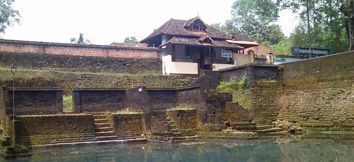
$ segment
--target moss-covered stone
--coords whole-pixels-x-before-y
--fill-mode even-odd
[[[197,111],[193,109],[179,109],[181,110],[176,109],[172,109],[168,111],[166,111],[167,118],[169,118],[173,123],[176,128],[180,131],[182,135],[187,136],[197,135]]]

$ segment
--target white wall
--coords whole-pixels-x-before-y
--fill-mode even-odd
[[[198,74],[198,64],[196,63],[180,62],[171,62],[169,65],[170,69],[169,67],[169,74]]]

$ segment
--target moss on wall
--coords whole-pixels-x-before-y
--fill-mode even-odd
[[[166,113],[168,119],[173,122],[174,126],[176,127],[178,131],[180,131],[183,136],[189,136],[196,135],[197,133],[197,111],[192,109],[185,108],[183,109],[169,109]]]
[[[133,113],[116,113],[112,114],[112,119],[113,117],[112,123],[113,121],[113,127],[115,132],[117,136],[122,137],[128,138],[131,137],[137,137],[144,133],[143,128],[144,123],[143,118],[143,113],[139,112],[140,113],[135,112]]]
[[[251,92],[249,88],[248,89],[247,81],[242,80],[238,81],[239,80],[234,80],[230,81],[221,81],[216,90],[218,91],[216,92],[225,92],[232,93],[233,98],[232,100],[237,103],[242,107],[246,109],[251,109],[251,98],[250,94]]]
[[[225,82],[221,82],[217,88],[217,92],[228,92],[232,93],[233,101],[249,112],[250,117],[244,116],[246,118],[245,120],[252,118],[253,122],[264,124],[270,123],[277,120],[276,118],[278,113],[278,109],[275,104],[277,98],[280,92],[281,85],[279,81],[275,80],[261,79],[263,80],[256,80],[254,84],[250,85],[246,84],[247,82],[243,80],[236,81],[236,80]]]
[[[92,115],[84,114],[66,114],[68,115],[61,114],[56,115],[27,115],[17,116],[17,121],[15,126],[16,130],[16,135],[17,142],[22,144],[29,145],[36,145],[50,143],[66,142],[77,141],[86,141],[90,139],[95,137],[94,124],[94,119]]]
[[[187,85],[196,79],[195,78],[186,76],[163,76],[149,73],[133,75],[132,74],[116,73],[103,73],[81,72],[56,71],[48,70],[19,69],[18,69],[16,70],[15,77],[15,85],[18,87],[60,87],[64,88],[66,94],[70,93],[73,88],[98,88],[121,87],[128,88],[140,86],[153,87],[182,87]],[[10,69],[6,68],[0,68],[0,85],[12,85],[12,78],[11,74]]]

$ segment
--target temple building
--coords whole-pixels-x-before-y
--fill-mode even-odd
[[[254,61],[253,55],[244,54],[244,47],[256,46],[259,44],[255,43],[230,41],[226,35],[203,22],[198,16],[189,20],[183,20],[171,19],[164,24],[147,37],[140,42],[145,43],[150,47],[157,47],[161,50],[162,68],[163,75],[178,74],[198,74],[203,70],[217,70],[250,63]]]

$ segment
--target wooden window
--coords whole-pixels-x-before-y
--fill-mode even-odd
[[[191,58],[193,54],[193,47],[189,46],[185,46],[185,56]]]

